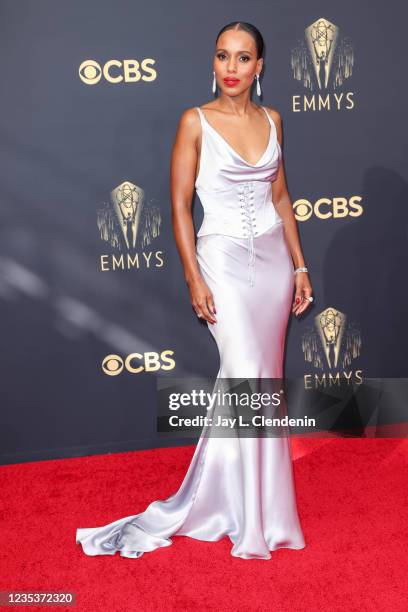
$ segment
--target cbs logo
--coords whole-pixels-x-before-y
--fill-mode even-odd
[[[349,216],[353,217],[357,217],[361,215],[363,211],[362,207],[359,203],[363,199],[359,196],[354,196],[349,199],[342,197],[336,197],[332,199],[328,198],[321,198],[316,201],[314,205],[306,199],[300,199],[293,203],[293,207],[296,219],[299,221],[306,221],[314,214],[317,218],[324,219],[333,218],[337,219]]]
[[[159,354],[153,351],[142,354],[136,352],[128,355],[124,360],[120,355],[111,354],[105,357],[102,362],[102,369],[104,373],[110,376],[116,376],[120,374],[124,368],[130,373],[135,374],[142,372],[153,372],[159,370],[172,370],[175,366],[175,361],[169,356],[175,353],[170,350],[164,350]]]
[[[137,82],[141,80],[148,82],[155,80],[158,72],[149,66],[155,63],[155,59],[147,58],[140,63],[136,60],[130,59],[121,61],[117,60],[110,60],[101,67],[96,61],[89,59],[82,62],[79,68],[79,77],[86,85],[94,85],[98,83],[103,76],[106,81],[116,84],[125,81],[126,83]]]

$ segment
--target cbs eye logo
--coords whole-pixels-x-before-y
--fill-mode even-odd
[[[124,360],[120,355],[111,354],[105,357],[102,362],[102,369],[104,373],[110,376],[118,376],[124,369],[133,374],[144,372],[153,372],[159,370],[173,370],[176,364],[174,360],[169,356],[175,353],[170,350],[163,350],[160,354],[154,351],[146,352],[143,354],[136,353],[129,354]]]
[[[155,81],[158,72],[149,66],[155,63],[155,59],[146,58],[140,62],[133,59],[121,60],[110,60],[102,66],[94,60],[90,59],[84,60],[79,67],[79,76],[83,83],[90,85],[95,85],[100,81],[103,76],[106,81],[114,84],[122,82],[130,83],[137,82],[141,80],[146,82]]]
[[[354,196],[348,199],[343,197],[325,198],[320,198],[313,204],[309,201],[305,199],[300,199],[293,203],[293,207],[295,216],[298,221],[305,221],[314,216],[323,220],[331,218],[337,219],[349,216],[357,217],[363,214],[363,208],[359,203],[363,199],[359,196]]]

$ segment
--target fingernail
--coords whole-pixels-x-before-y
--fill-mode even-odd
[[[297,297],[296,299],[296,303],[299,303],[300,299],[300,298]]]

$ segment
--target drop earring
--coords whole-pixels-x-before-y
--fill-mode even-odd
[[[261,89],[260,85],[259,76],[260,75],[256,74],[257,83],[256,87],[256,91],[259,98],[261,95]]]
[[[213,71],[213,80],[212,91],[214,95],[216,92],[217,84],[216,82],[215,71]]]

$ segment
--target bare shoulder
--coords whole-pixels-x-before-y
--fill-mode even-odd
[[[200,118],[196,107],[192,107],[184,110],[180,116],[177,128],[176,141],[182,146],[189,144],[194,144],[197,148],[201,134]]]
[[[272,120],[273,120],[276,127],[278,140],[281,145],[282,143],[282,125],[281,116],[279,112],[275,109],[271,107],[266,106],[263,108],[265,108]]]
[[[275,123],[275,124],[277,127],[281,127],[281,116],[279,112],[275,109],[271,107],[265,106],[264,108],[266,109],[268,113]]]
[[[183,111],[180,117],[179,126],[183,128],[196,130],[195,129],[199,126],[200,120],[198,112],[196,107],[192,107]]]

